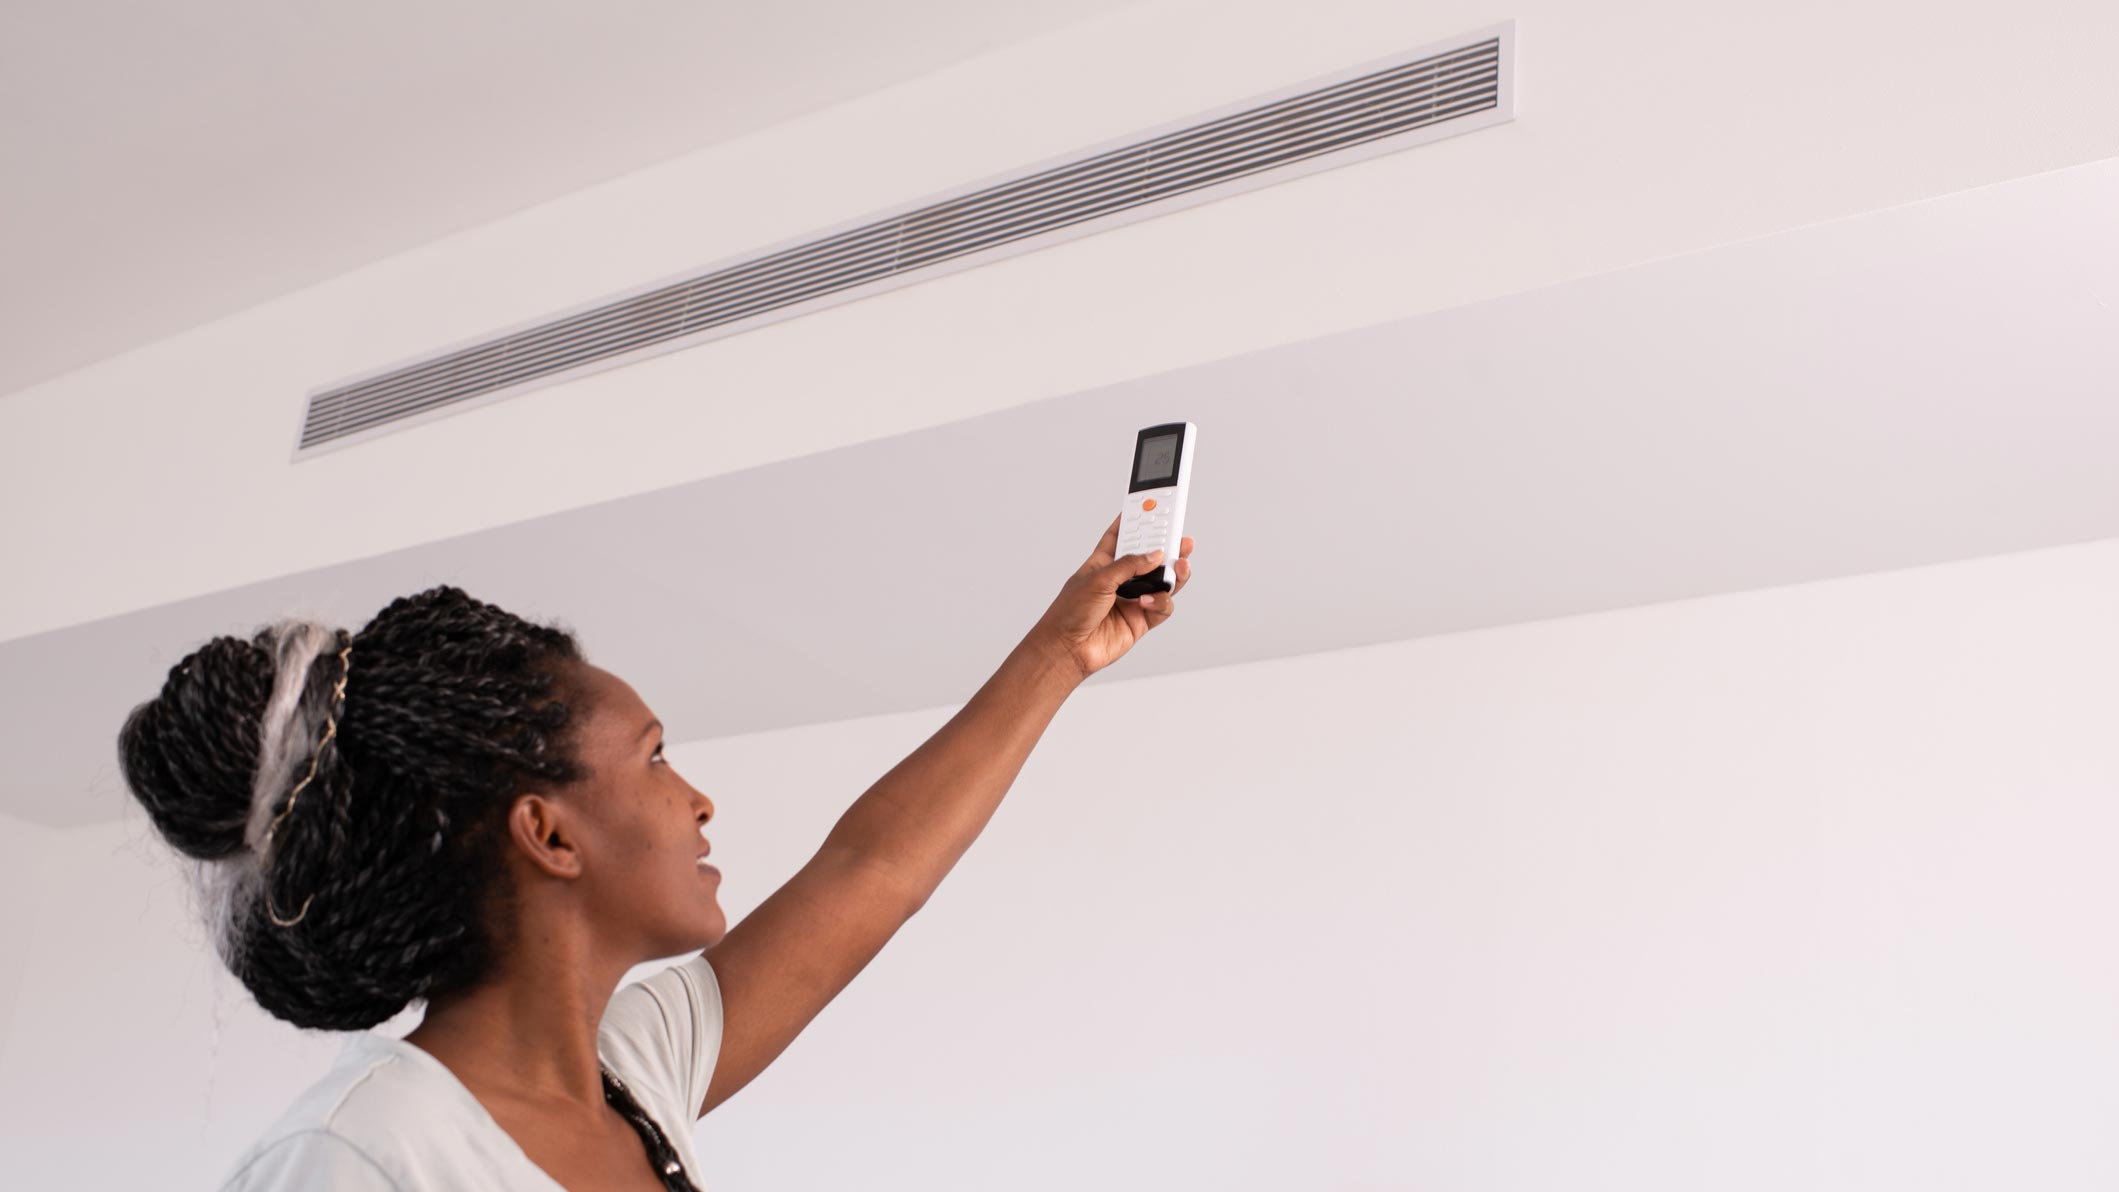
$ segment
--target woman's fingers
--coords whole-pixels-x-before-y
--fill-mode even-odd
[[[1094,567],[1108,564],[1114,560],[1119,529],[1124,514],[1120,514],[1111,524],[1104,533],[1089,559],[1088,565]]]
[[[1191,565],[1188,560],[1181,558],[1174,564],[1176,583],[1169,592],[1144,595],[1140,601],[1144,609],[1159,616],[1165,616],[1174,610],[1173,598],[1189,581],[1191,574]],[[1188,550],[1190,540],[1186,540]]]

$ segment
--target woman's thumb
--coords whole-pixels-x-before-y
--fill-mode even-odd
[[[1159,550],[1146,555],[1134,554],[1119,557],[1099,570],[1096,577],[1096,590],[1102,594],[1115,595],[1118,587],[1127,581],[1161,565],[1163,552]]]

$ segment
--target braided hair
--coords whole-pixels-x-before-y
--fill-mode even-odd
[[[170,669],[158,697],[132,709],[117,738],[123,779],[165,840],[188,859],[217,953],[266,1011],[299,1027],[358,1031],[388,1020],[416,999],[432,1000],[476,986],[488,978],[510,941],[501,937],[514,897],[504,863],[506,813],[523,782],[567,786],[587,776],[577,751],[584,692],[573,667],[585,658],[570,631],[529,622],[447,585],[389,603],[357,634],[289,618],[248,637],[217,636]]]

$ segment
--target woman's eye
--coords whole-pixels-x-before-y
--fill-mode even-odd
[[[661,758],[663,753],[663,744],[658,743],[651,757],[651,761]]]

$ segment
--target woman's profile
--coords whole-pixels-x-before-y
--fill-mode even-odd
[[[810,862],[732,929],[725,920],[706,835],[716,804],[667,764],[659,719],[624,679],[590,664],[571,632],[525,620],[447,585],[392,601],[356,633],[297,618],[204,644],[171,668],[158,695],[130,712],[118,737],[122,775],[163,839],[193,862],[216,953],[265,1011],[298,1027],[351,1032],[337,1061],[233,1164],[223,1189],[699,1189],[692,1125],[765,1070],[923,904],[984,827],[1064,698],[1168,617],[1190,573],[1191,538],[1180,542],[1175,591],[1137,602],[1117,598],[1118,585],[1161,562],[1160,555],[1115,557],[1116,520],[1030,631],[958,714],[850,806]],[[370,1030],[417,1002],[424,1017],[403,1040]],[[690,959],[620,988],[631,967],[687,953]]]

